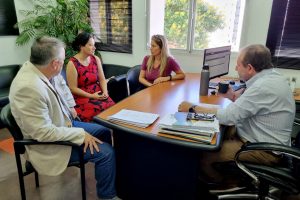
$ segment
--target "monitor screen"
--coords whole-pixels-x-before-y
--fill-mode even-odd
[[[204,54],[203,65],[206,64],[210,65],[209,66],[210,75],[210,79],[224,75],[228,74],[229,72],[229,67],[231,50],[231,46],[222,46],[224,47],[219,47],[206,49],[204,50]]]

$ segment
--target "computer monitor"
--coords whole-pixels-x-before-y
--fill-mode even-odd
[[[209,66],[210,75],[210,79],[215,78],[220,76],[225,75],[229,73],[229,67],[231,50],[231,46],[224,46],[220,47],[206,49],[204,50],[204,54],[203,65],[206,64],[210,65]]]

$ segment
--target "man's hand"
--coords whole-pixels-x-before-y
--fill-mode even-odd
[[[235,99],[235,93],[231,87],[232,86],[229,86],[228,91],[225,93],[220,93],[216,94],[219,96],[223,96],[222,97],[230,99],[232,101],[236,100]]]
[[[75,119],[77,116],[77,112],[74,107],[72,108],[70,108],[71,113],[73,118]]]
[[[223,93],[218,93],[218,96],[223,96],[221,97],[227,98],[234,102],[238,97],[242,95],[245,90],[245,88],[242,88],[236,91],[234,91],[231,87],[230,85],[229,88],[227,92],[228,93],[222,94]]]
[[[216,114],[218,109],[219,108],[213,105],[205,104],[201,104],[199,105],[198,105],[194,108],[195,112],[200,113],[198,112],[209,113]],[[178,111],[181,112],[189,112],[189,108],[191,108],[194,104],[191,103],[186,101],[183,101],[178,107]]]
[[[236,91],[235,92],[235,97],[234,101],[241,96],[244,92],[246,88],[242,88]]]
[[[84,143],[84,153],[86,153],[87,148],[89,148],[92,155],[94,154],[94,148],[98,153],[100,150],[97,143],[103,144],[103,142],[89,134],[89,133],[86,132],[85,134]]]
[[[194,104],[191,103],[186,101],[183,101],[180,105],[179,103],[178,110],[180,112],[188,112],[190,107]]]

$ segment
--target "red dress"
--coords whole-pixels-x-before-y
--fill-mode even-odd
[[[72,61],[77,71],[78,75],[77,83],[79,88],[84,91],[92,94],[96,92],[101,92],[101,89],[99,81],[98,72],[98,68],[95,56],[90,56],[90,62],[88,66],[83,65],[74,57],[70,58],[70,61]],[[73,94],[76,104],[75,108],[79,117],[83,121],[88,122],[92,121],[92,118],[104,110],[115,104],[110,97],[104,100],[93,99],[85,97],[80,96]]]

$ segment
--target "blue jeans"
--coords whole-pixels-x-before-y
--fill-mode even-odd
[[[111,133],[109,129],[100,125],[92,123],[81,122],[77,121],[73,121],[73,127],[79,127],[84,129],[84,130],[104,142],[102,144],[98,144],[100,151],[98,152],[94,151],[93,156],[90,152],[89,147],[84,155],[84,161],[94,162],[95,166],[95,178],[97,182],[96,186],[98,198],[108,199],[116,196],[115,185],[115,158],[114,151],[111,145]],[[79,159],[78,151],[72,149],[71,157],[69,162],[78,161]],[[85,145],[81,145],[82,150]]]

